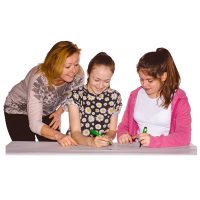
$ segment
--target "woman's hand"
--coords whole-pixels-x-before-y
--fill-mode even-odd
[[[61,116],[64,111],[61,107],[59,108],[55,111],[55,112],[51,114],[49,118],[51,118],[49,119],[53,118],[50,124],[48,125],[52,128],[55,129],[55,130],[59,128],[60,130],[61,124]]]
[[[64,135],[64,136],[58,139],[57,140],[58,143],[63,147],[73,146],[77,145],[77,142],[69,135]]]
[[[104,136],[98,136],[94,138],[94,142],[93,143],[95,147],[102,147],[110,145],[111,142],[112,144],[112,139],[106,135],[102,135]]]
[[[138,139],[140,143],[144,146],[149,146],[150,144],[150,135],[145,133],[145,134],[142,133],[138,135]]]
[[[118,138],[118,142],[121,144],[123,144],[132,143],[135,138],[135,136],[132,136],[128,134],[123,134]]]

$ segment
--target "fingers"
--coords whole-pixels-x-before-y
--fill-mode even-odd
[[[132,143],[133,139],[132,138],[129,134],[124,134],[120,136],[118,140],[119,143],[122,144]]]
[[[50,115],[49,118],[50,120],[54,115],[54,113]]]
[[[65,136],[59,140],[58,139],[58,143],[63,147],[66,147],[73,146],[77,145],[76,141],[71,138],[71,136],[67,136],[69,135]]]
[[[61,126],[60,122],[56,122],[50,127],[56,130],[58,128],[60,128],[60,124]]]
[[[95,136],[94,142],[96,146],[97,147],[101,147],[110,145],[112,142],[112,140],[107,136],[97,136],[96,138]]]
[[[51,128],[56,129],[59,127],[60,127],[61,121],[61,115],[55,114],[57,113],[52,113],[49,117],[49,119],[53,118],[50,124],[49,125]]]
[[[49,125],[51,128],[55,129],[59,128],[61,124],[61,120],[59,119],[55,120],[54,118]]]
[[[140,143],[144,146],[149,146],[150,142],[150,138],[149,134],[139,134],[139,135],[138,139]]]

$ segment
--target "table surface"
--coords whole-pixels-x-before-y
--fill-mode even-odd
[[[65,148],[60,146],[57,142],[39,142],[19,141],[13,141],[6,146],[6,154],[70,154],[123,154],[174,154],[193,155],[197,155],[197,148],[195,145],[191,144],[188,146],[178,147],[158,148],[154,148],[142,147],[140,148],[138,143],[126,144],[122,144],[114,143],[111,145],[106,147],[98,148],[91,147],[80,145],[76,146],[68,147]]]

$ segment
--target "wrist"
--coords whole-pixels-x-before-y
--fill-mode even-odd
[[[89,137],[88,140],[87,145],[88,143],[88,146],[92,147],[96,147],[95,142],[93,137]]]
[[[58,133],[55,134],[54,137],[56,141],[57,141],[64,137],[64,135],[63,134],[58,132]]]
[[[65,110],[61,107],[60,107],[56,110],[56,114],[57,113],[61,115],[64,111]]]

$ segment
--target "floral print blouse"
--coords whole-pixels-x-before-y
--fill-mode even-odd
[[[110,88],[106,89],[103,93],[96,95],[95,95],[91,93],[87,90],[86,86],[82,86],[70,92],[68,96],[67,105],[74,104],[78,106],[80,112],[80,116],[81,130],[83,135],[86,136],[90,136],[90,130],[93,129],[103,134],[107,130],[109,129],[110,120],[112,115],[117,115],[120,111],[122,106],[122,102],[120,93],[117,91]]]
[[[84,84],[84,80],[85,76],[82,68],[81,67],[80,73],[76,75],[75,79],[71,83],[66,83],[60,86],[49,86],[47,78],[39,70],[40,64],[30,70],[28,74],[26,75],[25,79],[20,82],[13,87],[9,93],[6,99],[4,106],[4,111],[9,114],[19,114],[28,115],[29,121],[29,125],[31,129],[34,133],[40,134],[41,127],[44,125],[42,121],[42,117],[49,115],[54,112],[61,105],[66,101],[66,97],[68,92]]]

